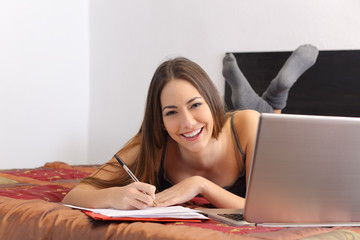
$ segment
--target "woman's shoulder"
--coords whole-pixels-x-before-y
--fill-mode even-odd
[[[252,138],[256,133],[259,120],[260,113],[256,111],[252,110],[238,110],[233,113],[234,117],[233,115],[234,121],[233,119],[234,128],[236,129],[237,135],[241,138],[246,138],[244,139]]]
[[[247,109],[249,110],[238,110],[233,113],[234,117],[234,122],[236,125],[241,124],[247,124],[257,122],[259,119],[260,113],[254,110]]]

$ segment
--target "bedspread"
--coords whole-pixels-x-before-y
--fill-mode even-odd
[[[59,203],[67,193],[83,178],[95,170],[99,166],[71,166],[65,163],[55,162],[46,164],[42,167],[30,169],[4,170],[0,171],[0,239],[122,239],[167,239],[171,240],[182,239],[301,239],[353,239],[359,239],[360,228],[353,227],[323,228],[270,228],[250,226],[230,226],[211,220],[201,223],[187,223],[183,222],[167,223],[134,222],[98,221],[91,219],[79,210],[71,209]],[[193,202],[198,205],[202,204],[198,199]]]

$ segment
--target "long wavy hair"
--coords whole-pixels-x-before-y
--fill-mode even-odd
[[[139,146],[139,153],[135,162],[129,167],[141,182],[149,183],[158,187],[157,176],[161,162],[161,152],[169,137],[168,133],[164,130],[162,117],[160,97],[164,86],[169,82],[175,79],[181,79],[190,82],[200,93],[208,105],[212,114],[214,124],[213,128],[212,137],[217,139],[221,131],[228,116],[225,113],[224,106],[216,88],[206,72],[196,63],[184,57],[177,57],[163,62],[157,69],[154,74],[148,90],[144,116],[139,132],[117,153],[119,154],[135,146]],[[124,186],[131,183],[131,179],[125,174],[119,174],[119,178],[108,181],[100,180],[95,176],[86,178],[81,182],[86,182],[99,187]],[[121,168],[119,164],[116,164],[117,167]]]

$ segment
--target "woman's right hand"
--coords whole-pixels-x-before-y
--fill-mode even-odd
[[[156,190],[155,186],[145,183],[139,182],[135,182],[128,185],[121,187],[114,187],[106,189],[107,191],[107,198],[109,201],[109,205],[113,208],[126,210],[135,209],[143,209],[154,206],[155,194],[155,190]]]

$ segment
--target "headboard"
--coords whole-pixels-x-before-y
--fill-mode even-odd
[[[299,78],[290,91],[288,101],[283,113],[319,115],[342,116],[351,116],[360,117],[360,50],[334,50],[330,51],[320,51],[316,63]],[[247,53],[233,53],[237,60],[239,67],[255,91],[260,97],[266,89],[270,82],[278,73],[285,62],[292,52],[249,52]],[[231,101],[231,88],[225,81],[225,102],[229,110],[234,110]]]

